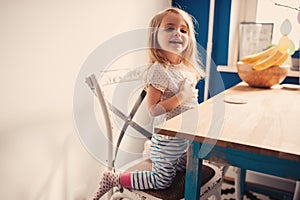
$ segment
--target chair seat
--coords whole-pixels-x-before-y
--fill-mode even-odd
[[[159,199],[175,200],[182,199],[184,198],[185,184],[185,172],[177,172],[173,182],[171,186],[169,188],[161,190],[153,190],[155,189],[143,190],[142,192],[146,193]],[[203,164],[202,169],[202,173],[201,186],[205,184],[214,177],[216,173],[214,169],[207,165]],[[152,170],[152,164],[150,159],[146,159],[146,160],[140,162],[129,168],[125,171],[145,170],[150,171]]]

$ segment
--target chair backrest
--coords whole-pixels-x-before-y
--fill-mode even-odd
[[[149,116],[146,110],[145,101],[143,101],[146,95],[146,93],[141,84],[141,79],[131,80],[127,78],[124,80],[120,79],[114,79],[118,81],[111,82],[108,84],[101,84],[101,81],[97,81],[96,76],[92,75],[87,77],[86,81],[97,97],[101,107],[105,116],[104,119],[106,122],[107,131],[109,140],[116,146],[112,149],[107,149],[112,159],[112,166],[116,168],[116,159],[119,152],[118,159],[118,167],[141,156],[136,153],[138,148],[139,148],[138,152],[142,153],[144,141],[151,137],[152,128]]]
[[[103,113],[104,121],[106,129],[107,137],[110,140],[108,141],[112,141],[112,126],[111,122],[108,108],[102,91],[94,74],[92,74],[92,75],[86,78],[86,82],[90,88],[94,93],[98,99],[99,101],[100,106]],[[112,168],[113,166],[112,148],[109,148],[107,152],[108,156],[107,156],[109,160],[108,161],[108,168]],[[107,146],[111,147],[113,146],[109,145]]]

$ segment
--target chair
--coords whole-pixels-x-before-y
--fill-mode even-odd
[[[134,190],[124,189],[124,191],[120,190],[116,190],[111,199],[117,200],[121,198],[136,199],[148,199],[159,200],[163,199],[172,200],[184,199],[185,179],[185,172],[177,172],[172,184],[169,188],[162,190],[144,190],[142,191],[138,190]],[[201,193],[200,195],[202,199],[208,199],[208,197],[215,196],[216,199],[221,199],[222,170],[218,167],[206,161],[203,164],[203,168]],[[143,158],[141,159],[130,163],[123,168],[127,171],[142,170],[146,170],[151,171],[151,160],[148,158]]]
[[[147,138],[151,138],[151,133],[135,121],[135,116],[139,109],[142,109],[143,105],[143,100],[146,95],[146,91],[141,88],[140,94],[135,102],[135,103],[128,116],[122,112],[104,97],[103,87],[98,82],[94,74],[86,78],[86,82],[93,91],[99,100],[100,106],[102,108],[108,134],[112,134],[111,128],[114,127],[110,116],[115,115],[124,122],[117,141],[113,141],[116,145],[116,149],[114,153],[114,157],[112,160],[112,166],[113,170],[116,170],[116,164],[115,166],[118,151],[125,133],[128,127],[131,127],[136,130]],[[154,199],[164,199],[173,200],[184,199],[185,177],[185,172],[178,172],[172,184],[169,188],[162,190],[131,190],[124,188],[114,188],[113,193],[109,198],[114,200],[119,199]],[[204,160],[203,167],[201,193],[200,195],[202,199],[206,199],[211,196],[215,196],[217,199],[221,199],[221,186],[223,179],[223,168],[215,165]],[[152,164],[149,156],[145,156],[128,163],[117,170],[123,171],[146,170],[151,171]],[[108,149],[109,153],[114,150]],[[111,135],[109,138],[113,138]],[[110,155],[113,155],[111,152]]]

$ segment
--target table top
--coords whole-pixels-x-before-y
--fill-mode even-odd
[[[154,129],[157,133],[170,136],[182,138],[229,148],[233,148],[255,153],[296,161],[300,161],[300,90],[291,90],[285,89],[278,85],[268,89],[256,88],[250,87],[245,83],[241,83],[217,95],[202,103],[197,108],[185,112],[167,121]]]

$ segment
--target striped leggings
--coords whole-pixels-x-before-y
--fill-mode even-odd
[[[150,157],[152,161],[152,171],[136,171],[131,173],[131,180],[132,188],[140,190],[151,189],[164,189],[169,187],[172,183],[177,171],[184,171],[186,168],[186,154],[188,146],[188,141],[184,139],[174,138],[167,138],[167,139],[163,136],[153,134],[152,139],[151,152]]]

